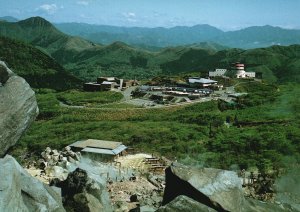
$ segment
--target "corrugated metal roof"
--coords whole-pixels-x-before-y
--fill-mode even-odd
[[[116,155],[120,153],[126,149],[128,148],[125,145],[121,145],[119,146],[115,149],[111,150],[108,149],[94,148],[87,147],[80,151],[85,152],[96,153],[100,154],[115,155]]]
[[[108,149],[112,150],[115,149],[121,145],[123,144],[121,142],[109,141],[99,140],[91,139],[87,139],[89,140],[79,141],[78,141],[70,145],[71,146],[78,148],[82,148],[83,149],[88,147],[95,148],[104,149]]]
[[[110,85],[116,83],[114,82],[105,81],[100,84],[106,85]]]
[[[80,151],[84,152],[95,153],[102,154],[113,155],[117,155],[111,150],[106,149],[90,148],[84,148],[84,149]]]
[[[116,155],[120,153],[126,149],[128,148],[124,145],[120,145],[120,146],[113,150],[112,150],[115,154]]]
[[[212,83],[216,83],[218,82],[213,80],[202,78],[198,79],[200,78],[189,78],[189,83],[199,83],[203,84]]]

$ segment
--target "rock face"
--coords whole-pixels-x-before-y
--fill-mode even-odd
[[[180,195],[184,195],[204,204],[219,211],[241,211],[243,205],[245,200],[243,197],[242,187],[237,175],[233,172],[209,168],[197,169],[192,168],[181,165],[177,163],[173,163],[170,167],[166,169],[166,187],[164,195],[163,204],[164,205],[168,203],[178,196]]]
[[[158,209],[157,212],[183,212],[181,211],[190,212],[196,212],[194,211],[201,212],[215,212],[217,211],[213,209],[194,200],[188,197],[184,196],[178,196],[172,201],[166,205]]]
[[[4,62],[0,61],[0,118],[0,133],[1,131],[0,140],[0,157],[3,157],[9,148],[16,144],[16,143],[23,133],[34,120],[38,113],[38,108],[35,96],[35,94],[26,81],[22,78],[14,75],[12,71],[8,69]]]
[[[0,159],[0,165],[1,169],[0,176],[0,211],[51,211],[56,212],[65,211],[62,205],[60,196],[55,192],[50,187],[36,179],[30,176],[17,162],[13,157],[7,155],[2,159]]]
[[[38,108],[34,92],[26,82],[25,80],[20,77],[14,75],[12,71],[8,69],[4,62],[0,62],[0,170],[0,211],[14,212],[15,211],[40,211],[61,212],[65,211],[62,204],[60,195],[47,185],[29,175],[18,163],[13,157],[7,155],[3,158],[9,148],[15,144],[23,133],[35,119],[38,113]]]
[[[111,207],[110,203],[105,196],[106,189],[99,183],[94,180],[88,176],[88,173],[84,170],[77,168],[74,172],[70,173],[65,181],[57,181],[52,184],[61,188],[65,207],[79,212],[84,211],[96,212],[99,211],[112,211],[112,207]]]
[[[170,203],[172,208],[176,204],[182,205],[184,201],[181,199],[174,199],[181,195],[189,197],[198,202],[218,211],[289,211],[293,211],[290,207],[286,206],[260,202],[260,201],[245,198],[243,194],[241,182],[235,172],[228,171],[210,168],[205,168],[199,169],[185,166],[174,162],[171,166],[166,169],[166,186],[163,201],[163,205],[167,207]],[[189,200],[187,204],[192,204]]]

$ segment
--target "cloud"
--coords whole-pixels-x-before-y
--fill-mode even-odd
[[[36,7],[36,11],[44,12],[45,13],[50,15],[56,13],[57,10],[59,9],[56,4],[44,4],[42,5],[37,8]]]
[[[86,6],[90,5],[89,4],[89,2],[87,1],[81,0],[83,1],[77,1],[76,4]]]
[[[125,12],[127,13],[122,13],[122,15],[126,18],[135,18],[136,16],[136,14],[132,12]]]
[[[136,15],[134,12],[126,12],[122,13],[122,16],[125,17],[128,22],[137,22]]]

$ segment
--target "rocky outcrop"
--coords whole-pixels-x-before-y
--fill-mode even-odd
[[[0,165],[1,169],[0,174],[0,211],[51,211],[56,212],[65,211],[62,205],[60,195],[58,194],[52,189],[47,185],[32,177],[21,167],[13,157],[7,155],[2,159],[0,159]]]
[[[250,199],[245,199],[243,194],[241,181],[235,172],[210,168],[203,168],[199,169],[185,166],[174,162],[171,166],[166,169],[166,186],[163,201],[163,205],[168,205],[171,201],[175,201],[170,205],[175,205],[176,202],[175,198],[181,195],[184,195],[191,198],[196,201],[205,205],[218,211],[293,211],[291,207],[262,202]]]
[[[38,113],[38,109],[35,95],[33,91],[23,78],[14,75],[1,60],[0,63],[0,170],[0,211],[14,212],[15,211],[40,211],[61,212],[65,211],[62,205],[61,196],[47,185],[29,175],[18,163],[12,156],[7,155],[3,158],[9,148],[16,144],[22,134],[34,120]]]
[[[22,78],[14,75],[12,71],[8,69],[4,62],[0,61],[0,118],[0,157],[3,157],[9,148],[16,144],[22,134],[34,120],[38,113],[38,109],[35,94],[26,81]]]
[[[170,167],[166,169],[166,185],[163,202],[163,205],[167,204],[175,198],[180,195],[184,195],[204,204],[219,211],[241,211],[242,206],[245,201],[243,197],[242,187],[240,181],[238,177],[234,172],[215,169],[210,168],[206,168],[198,169],[184,166],[177,163],[173,163]]]
[[[157,212],[183,212],[181,211],[188,212],[215,212],[217,211],[213,209],[194,200],[188,197],[182,195],[177,197],[172,201],[166,205],[158,209]]]
[[[57,180],[52,182],[52,184],[61,188],[63,199],[64,197],[64,206],[67,208],[71,208],[75,211],[88,211],[92,212],[103,211],[112,211],[112,208],[110,202],[106,197],[106,188],[101,184],[88,176],[88,173],[84,170],[77,168],[74,172],[70,173],[65,181],[59,181]]]

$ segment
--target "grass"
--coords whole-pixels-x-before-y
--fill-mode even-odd
[[[96,93],[85,95],[81,92],[73,91],[61,93],[57,93],[48,90],[37,94],[38,103],[41,111],[38,119],[22,138],[12,153],[16,156],[23,154],[28,150],[34,151],[38,154],[48,146],[59,149],[78,140],[89,138],[120,141],[143,152],[158,153],[171,158],[176,158],[181,161],[189,164],[211,166],[221,168],[228,168],[232,165],[236,164],[242,168],[256,166],[262,170],[282,166],[279,161],[286,155],[299,155],[300,149],[299,116],[295,115],[299,108],[297,98],[288,92],[299,90],[299,85],[292,85],[281,86],[278,90],[268,89],[268,85],[261,85],[256,88],[268,90],[268,94],[275,97],[256,105],[248,105],[241,107],[220,109],[220,103],[216,101],[195,104],[186,106],[165,108],[156,108],[135,110],[122,103],[107,103],[104,108],[111,108],[112,110],[95,109],[89,108],[80,109],[60,107],[58,99],[63,97],[74,104],[80,103],[85,104],[90,101],[101,102],[104,97],[113,97],[105,101],[114,101],[121,98],[111,93]],[[274,123],[266,125],[261,124],[238,127],[233,125],[235,117],[240,122],[252,122],[287,119],[286,123]],[[289,97],[290,114],[275,114],[274,110],[284,110],[285,106],[279,102]],[[251,101],[259,101],[265,97],[257,95],[250,95]],[[254,87],[248,90],[249,94],[257,92]],[[224,125],[225,120],[230,120],[230,128]],[[123,108],[117,111],[113,108]]]
[[[84,92],[76,90],[69,90],[71,91],[62,92],[57,94],[57,99],[62,102],[68,105],[79,106],[84,106],[91,107],[103,104],[106,104],[119,101],[123,98],[123,95],[119,92],[110,91],[102,92]]]

